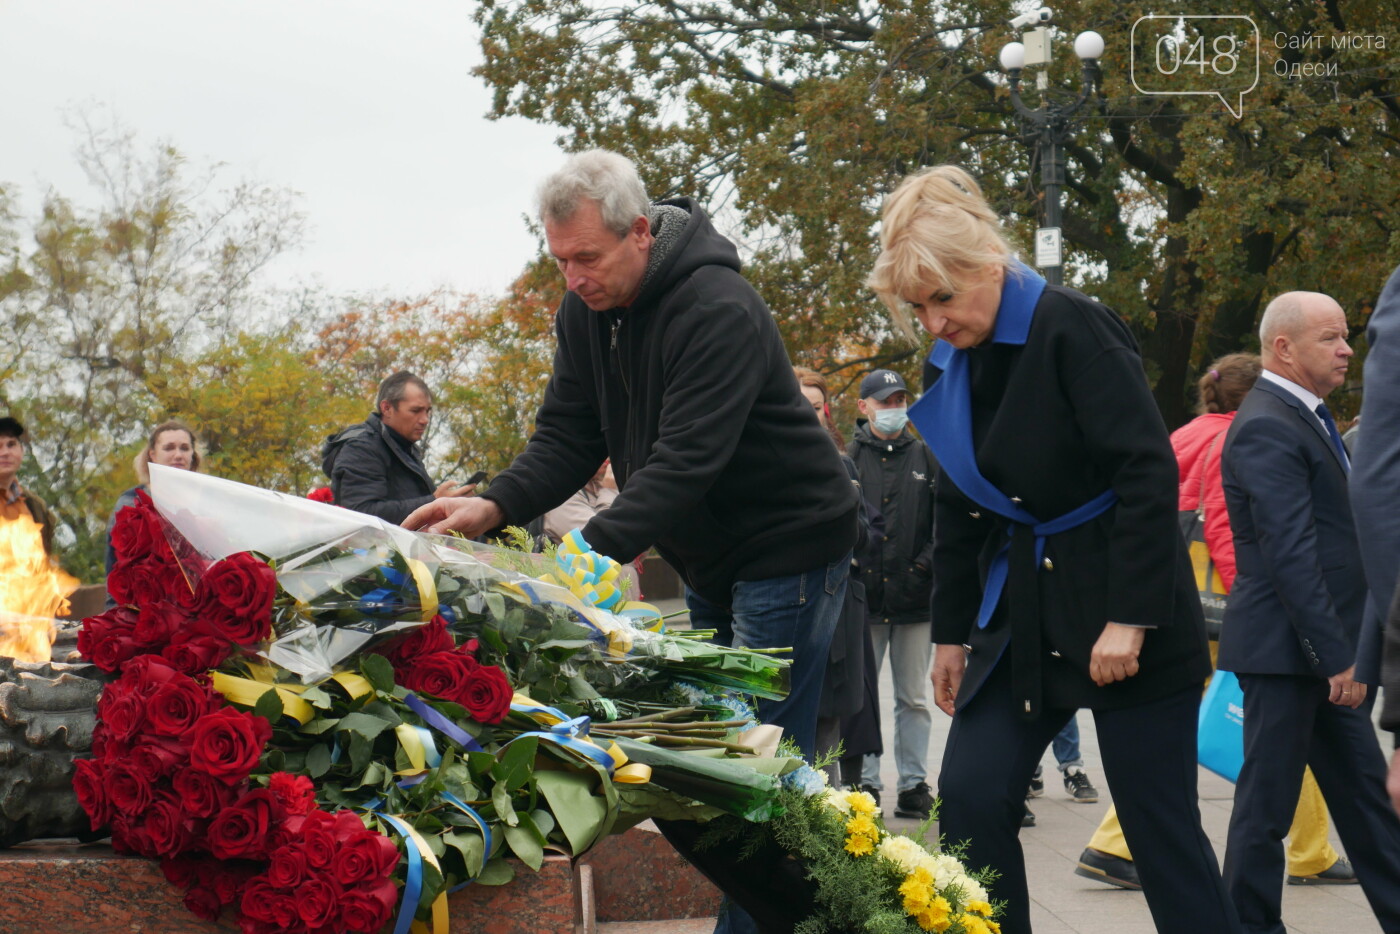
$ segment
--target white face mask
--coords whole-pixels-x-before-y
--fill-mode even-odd
[[[908,422],[907,407],[876,409],[871,421],[877,431],[887,435],[898,434]]]

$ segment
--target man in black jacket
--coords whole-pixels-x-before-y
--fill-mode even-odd
[[[760,718],[783,727],[805,752],[812,750],[821,681],[855,537],[857,500],[834,447],[799,388],[770,311],[740,273],[737,251],[688,197],[649,204],[634,164],[617,154],[596,150],[573,156],[540,189],[540,212],[549,246],[569,289],[556,315],[557,348],[553,371],[528,446],[481,497],[438,500],[412,514],[405,526],[477,535],[507,523],[522,523],[558,505],[584,485],[604,459],[610,457],[620,492],[612,506],[586,523],[581,534],[594,550],[624,562],[653,545],[684,579],[693,622],[747,647],[794,647],[791,694],[784,701],[759,703]]]
[[[886,368],[869,373],[861,380],[858,407],[864,418],[859,420],[847,452],[857,466],[862,492],[871,506],[885,515],[885,535],[857,555],[867,596],[867,615],[878,672],[888,648],[895,696],[894,748],[898,772],[895,816],[923,819],[932,807],[932,794],[926,780],[928,747],[932,724],[928,677],[932,653],[930,605],[933,538],[933,494],[938,466],[929,448],[906,429],[910,394],[902,376]],[[861,776],[861,786],[877,796],[883,790],[879,755],[866,755]]]
[[[332,482],[335,504],[397,524],[402,522],[413,510],[440,497],[465,495],[475,488],[448,481],[434,487],[422,461],[418,446],[429,424],[432,407],[432,394],[422,379],[408,371],[399,371],[380,383],[375,410],[363,423],[346,428],[328,438],[323,448],[323,469]]]

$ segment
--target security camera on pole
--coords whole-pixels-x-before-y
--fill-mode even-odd
[[[1061,190],[1065,182],[1065,145],[1073,129],[1072,119],[1081,109],[1098,84],[1099,75],[1098,60],[1104,52],[1104,40],[1097,32],[1085,31],[1074,40],[1074,52],[1082,60],[1082,86],[1077,99],[1067,105],[1050,101],[1048,73],[1043,69],[1037,73],[1037,88],[1041,93],[1041,106],[1033,110],[1026,106],[1020,94],[1021,73],[1026,66],[1047,66],[1052,60],[1050,29],[1048,25],[1053,15],[1048,6],[1017,16],[1009,22],[1013,29],[1024,29],[1021,42],[1010,42],[1000,51],[1000,64],[1008,75],[1011,100],[1025,127],[1024,140],[1035,146],[1035,161],[1039,164],[1044,203],[1041,227],[1037,230],[1034,247],[1034,261],[1049,282],[1062,285]]]

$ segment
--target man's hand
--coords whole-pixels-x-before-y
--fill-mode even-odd
[[[946,715],[953,716],[955,711],[955,704],[966,667],[966,653],[961,645],[951,644],[936,644],[931,677],[935,703]]]
[[[1350,707],[1354,709],[1360,706],[1365,700],[1367,692],[1367,685],[1363,683],[1354,681],[1355,665],[1329,678],[1329,701],[1337,705]]]
[[[441,534],[457,531],[469,538],[474,538],[500,526],[505,520],[504,513],[494,501],[480,497],[443,497],[418,508],[407,517],[402,524],[405,529]]]
[[[460,497],[468,495],[476,489],[476,484],[469,484],[457,486],[453,480],[448,480],[439,485],[434,492],[435,499],[440,499],[450,497]]]
[[[1400,813],[1400,750],[1397,750],[1392,756],[1387,783],[1387,790],[1393,805],[1398,813]]]
[[[1139,669],[1138,657],[1146,634],[1143,628],[1108,622],[1092,649],[1089,670],[1091,678],[1100,687],[1135,676]]]

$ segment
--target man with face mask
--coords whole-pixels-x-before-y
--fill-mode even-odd
[[[926,780],[927,754],[932,718],[928,695],[932,645],[930,609],[934,482],[939,468],[930,449],[907,429],[907,410],[911,397],[903,378],[892,370],[880,369],[867,374],[860,383],[859,420],[847,452],[857,465],[862,491],[872,509],[878,509],[886,518],[886,538],[873,541],[857,555],[868,597],[867,616],[878,670],[888,648],[895,692],[895,752],[898,773],[896,817],[926,818],[933,802]],[[866,755],[860,784],[878,798],[882,788],[879,756]]]

